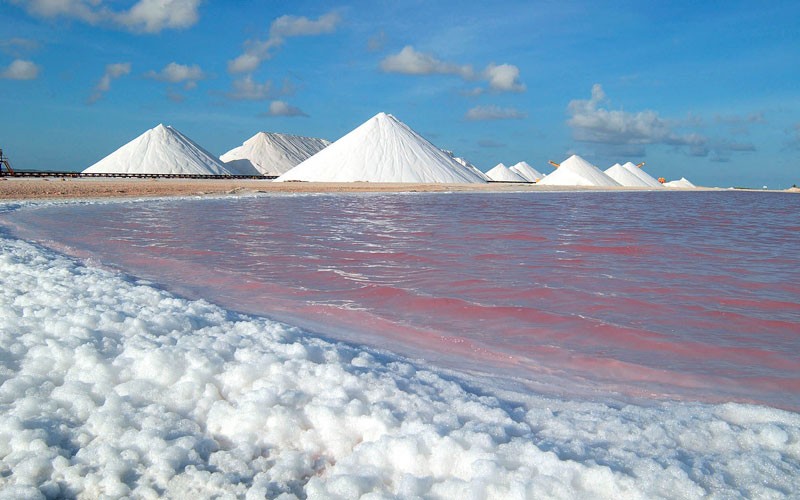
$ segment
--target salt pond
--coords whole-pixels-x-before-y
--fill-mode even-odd
[[[1,318],[0,483],[17,493],[38,490],[51,497],[75,492],[152,495],[190,491],[351,497],[370,492],[398,496],[574,497],[623,498],[791,495],[800,489],[800,367],[795,354],[800,346],[799,198],[778,193],[651,193],[424,194],[312,195],[12,207],[2,216],[11,232],[81,258],[77,261],[5,234],[2,238],[3,309]]]

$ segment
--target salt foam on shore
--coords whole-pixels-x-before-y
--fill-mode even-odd
[[[329,341],[266,319],[235,314],[203,301],[187,301],[141,281],[82,264],[42,248],[0,235],[0,485],[0,498],[135,496],[142,498],[230,495],[245,498],[357,498],[368,494],[370,498],[683,498],[790,497],[800,490],[800,415],[764,407],[730,404],[663,403],[652,407],[550,399],[507,392],[393,356]]]

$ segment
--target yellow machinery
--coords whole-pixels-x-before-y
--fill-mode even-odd
[[[549,160],[548,163],[550,164],[556,168],[560,167],[560,164],[554,162]]]

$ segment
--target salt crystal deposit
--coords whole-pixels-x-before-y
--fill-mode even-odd
[[[530,182],[537,182],[544,177],[544,174],[535,169],[526,162],[522,161],[508,168],[513,172],[516,173],[524,178]]]
[[[684,177],[679,180],[669,181],[664,184],[665,187],[672,188],[695,188],[696,186]]]
[[[577,155],[573,155],[563,162],[560,165],[556,170],[537,183],[544,185],[613,187],[621,185],[620,184],[593,165]]]
[[[641,168],[631,162],[626,162],[622,167],[626,169],[635,175],[641,180],[649,187],[663,187],[663,185],[655,178],[650,175]]]
[[[218,175],[237,175],[227,168],[214,156],[174,128],[159,124],[118,149],[82,172],[87,173],[123,173],[146,174]]]
[[[229,169],[238,171],[247,175],[262,175],[275,176],[283,174],[328,146],[330,142],[323,139],[276,133],[259,132],[239,146],[233,149],[219,157]]]
[[[606,174],[623,186],[632,187],[650,187],[645,181],[641,179],[633,172],[618,163],[604,171]]]
[[[505,182],[529,182],[526,178],[519,174],[512,171],[502,163],[500,163],[485,173],[492,181]]]
[[[385,113],[379,113],[334,143],[281,176],[275,181],[347,182],[459,183],[481,183],[486,181],[462,165],[393,116]]]

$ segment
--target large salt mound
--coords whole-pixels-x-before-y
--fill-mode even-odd
[[[622,185],[610,177],[593,165],[577,155],[573,155],[563,162],[560,165],[556,170],[537,183],[544,185],[569,186],[586,186],[611,187]]]
[[[530,182],[537,182],[545,176],[542,173],[535,169],[526,162],[522,161],[508,168],[513,172],[516,173],[524,178]]]
[[[664,186],[670,188],[695,188],[696,186],[688,180],[683,177],[679,180],[676,180],[664,183]]]
[[[331,145],[276,179],[276,181],[343,182],[461,183],[481,183],[486,181],[462,165],[393,116],[385,113],[379,113]]]
[[[651,176],[641,168],[631,162],[627,162],[621,166],[631,172],[650,187],[663,187],[663,185],[655,178]]]
[[[322,139],[277,133],[259,132],[239,146],[220,156],[220,160],[231,170],[237,170],[243,173],[251,172],[255,175],[280,175],[288,171],[328,146],[330,142]]]
[[[124,173],[147,174],[219,175],[236,175],[214,156],[174,128],[161,124],[147,131],[83,171],[85,173]]]
[[[505,182],[529,182],[526,178],[519,174],[511,170],[502,163],[500,163],[488,171],[486,174],[492,181]]]
[[[623,186],[634,187],[650,187],[646,182],[641,179],[634,173],[620,164],[616,164],[604,171],[606,172],[604,173],[613,179]]]

